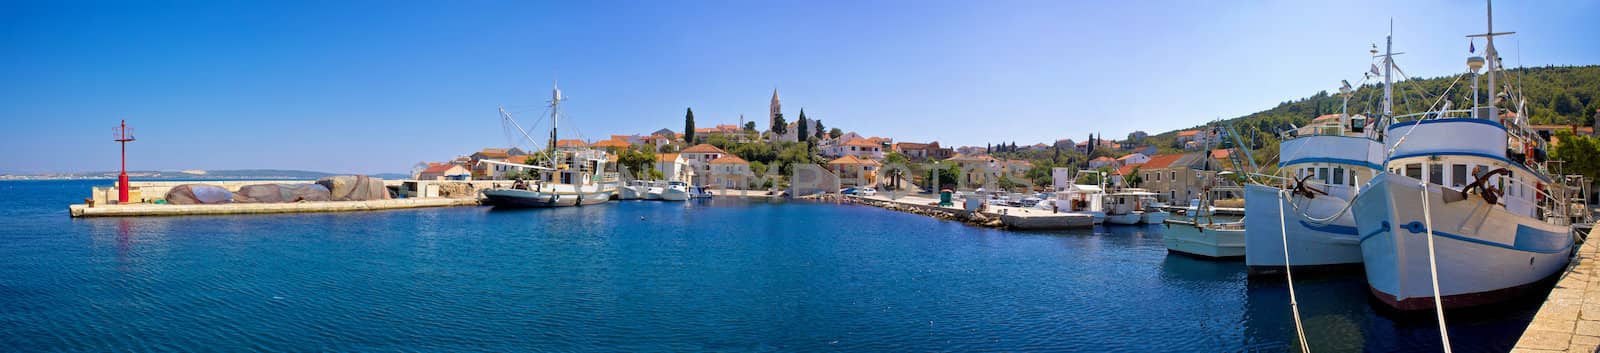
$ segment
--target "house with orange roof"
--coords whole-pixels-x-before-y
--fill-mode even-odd
[[[431,162],[428,167],[415,176],[415,180],[445,180],[450,179],[459,180],[471,177],[471,171],[463,166],[456,164]]]
[[[732,154],[728,154],[724,156],[708,162],[710,179],[711,185],[724,188],[733,189],[746,189],[754,176],[750,168],[749,162]]]
[[[828,166],[839,179],[842,186],[852,187],[867,186],[876,186],[878,169],[882,166],[879,162],[867,159],[863,159],[852,155],[846,155],[828,162]]]
[[[1149,162],[1150,158],[1147,154],[1136,152],[1117,158],[1118,164],[1124,166],[1131,164],[1143,164]]]
[[[691,167],[693,172],[691,182],[692,185],[706,185],[712,182],[710,178],[711,172],[710,162],[730,155],[728,152],[709,144],[702,143],[684,149],[678,152],[687,162]]]
[[[1001,172],[999,159],[984,155],[957,155],[943,161],[955,164],[961,170],[960,183],[964,183],[969,188],[973,188],[982,187],[989,179],[989,175]]]
[[[1120,166],[1119,161],[1115,158],[1105,156],[1101,156],[1093,159],[1088,162],[1089,169],[1098,169],[1103,167],[1116,168]]]
[[[574,139],[563,139],[556,141],[556,148],[560,150],[569,150],[580,149],[589,147],[590,145],[582,140]]]
[[[692,181],[694,173],[694,169],[686,159],[679,153],[658,153],[655,168],[656,170],[661,171],[663,180],[670,181],[678,181],[688,183]]]
[[[1163,154],[1150,157],[1150,161],[1137,167],[1142,181],[1141,187],[1158,194],[1158,198],[1169,203],[1182,204],[1200,197],[1207,182],[1216,177],[1220,168],[1216,162],[1208,163],[1203,153],[1192,152],[1179,154]],[[1217,196],[1225,198],[1233,196],[1225,194]]]
[[[1024,160],[1006,160],[1001,163],[1000,164],[1002,172],[1019,178],[1024,176],[1029,170],[1033,168],[1033,164],[1031,162]]]
[[[611,149],[624,150],[632,146],[625,140],[612,139],[597,142],[589,146],[598,149]]]
[[[891,151],[901,154],[914,161],[920,161],[930,159],[947,159],[955,153],[950,149],[941,147],[937,141],[926,143],[920,143],[902,142],[891,144]]]
[[[1596,136],[1595,127],[1572,125],[1529,125],[1528,129],[1539,135],[1549,142],[1551,146],[1559,145],[1559,138],[1556,137],[1558,131],[1564,131],[1572,133],[1579,136]]]

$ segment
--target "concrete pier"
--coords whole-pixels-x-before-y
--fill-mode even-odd
[[[1596,352],[1600,344],[1600,273],[1596,272],[1600,254],[1596,247],[1586,242],[1580,246],[1572,263],[1562,275],[1512,351],[1517,352]]]
[[[68,206],[72,217],[116,217],[210,215],[338,212],[364,211],[430,207],[475,206],[481,204],[477,198],[406,198],[369,201],[337,201],[319,202],[230,204],[208,205],[131,204],[117,205],[99,205],[91,208],[81,204]]]
[[[1093,227],[1093,217],[1085,215],[1057,213],[1038,209],[989,205],[986,211],[977,213],[982,217],[968,216],[979,219],[974,223],[986,226],[1019,229],[1072,229]],[[963,215],[970,212],[958,207],[946,207],[931,205],[938,200],[916,196],[902,196],[893,200],[887,195],[881,193],[873,196],[849,196],[864,204],[900,210],[921,211],[916,213],[927,213]],[[971,219],[961,219],[965,221],[974,221]]]

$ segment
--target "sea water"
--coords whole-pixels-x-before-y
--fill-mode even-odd
[[[1208,261],[1168,253],[1161,242],[1163,226],[1111,226],[1079,231],[1025,232],[989,229],[859,205],[728,199],[683,202],[627,201],[594,206],[519,210],[467,207],[353,213],[73,219],[65,211],[103,181],[0,181],[0,185],[0,351],[1039,351],[1298,351],[1285,283],[1280,279],[1249,278],[1241,261]],[[1372,302],[1360,273],[1297,278],[1296,290],[1312,351],[1438,351],[1441,345],[1432,315],[1391,315]],[[1457,352],[1509,350],[1539,306],[1535,298],[1495,308],[1453,313],[1449,327]]]

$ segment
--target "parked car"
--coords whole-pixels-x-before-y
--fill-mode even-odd
[[[876,193],[876,189],[869,187],[864,188],[856,189],[855,194],[862,196],[874,196]]]
[[[858,189],[851,187],[852,188],[847,188],[840,190],[840,193],[846,195],[855,195],[858,191]]]

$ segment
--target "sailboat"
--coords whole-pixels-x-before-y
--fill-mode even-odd
[[[1468,74],[1476,89],[1479,69],[1487,63],[1488,101],[1483,106],[1474,94],[1472,110],[1451,110],[1448,103],[1423,113],[1395,117],[1385,132],[1386,160],[1383,171],[1374,178],[1355,200],[1354,208],[1367,281],[1372,294],[1387,305],[1400,310],[1432,309],[1437,295],[1440,307],[1455,308],[1494,303],[1518,296],[1562,271],[1569,263],[1575,241],[1568,214],[1570,190],[1546,170],[1546,141],[1528,129],[1525,105],[1517,104],[1514,113],[1500,114],[1500,104],[1523,100],[1518,91],[1504,89],[1505,99],[1500,99],[1496,76],[1502,74],[1493,38],[1511,33],[1493,33],[1491,5],[1487,33],[1467,36],[1486,40],[1485,56],[1468,58]]]
[[[1265,182],[1251,182],[1245,188],[1246,229],[1246,264],[1252,274],[1277,273],[1285,268],[1284,243],[1287,238],[1289,253],[1288,265],[1313,269],[1334,269],[1358,266],[1363,261],[1353,212],[1349,212],[1349,205],[1361,189],[1361,185],[1383,169],[1384,149],[1372,119],[1362,115],[1351,115],[1347,109],[1354,91],[1346,80],[1340,88],[1344,108],[1340,114],[1317,117],[1309,126],[1286,133],[1289,137],[1280,143],[1279,175],[1263,175]],[[1371,53],[1376,57],[1389,57],[1377,55],[1375,46]],[[1385,84],[1393,83],[1384,74]],[[1367,75],[1362,84],[1375,76]],[[1385,59],[1384,65],[1393,65]]]
[[[537,175],[532,181],[517,180],[510,188],[494,188],[481,191],[487,203],[497,207],[549,207],[591,205],[609,202],[618,188],[615,173],[606,173],[607,156],[605,151],[591,149],[557,150],[557,125],[561,113],[560,104],[564,99],[559,88],[554,87],[550,103],[552,124],[548,146],[543,165],[533,165],[499,162],[512,167],[530,171]],[[502,107],[500,116],[519,132],[531,143],[537,143]]]

